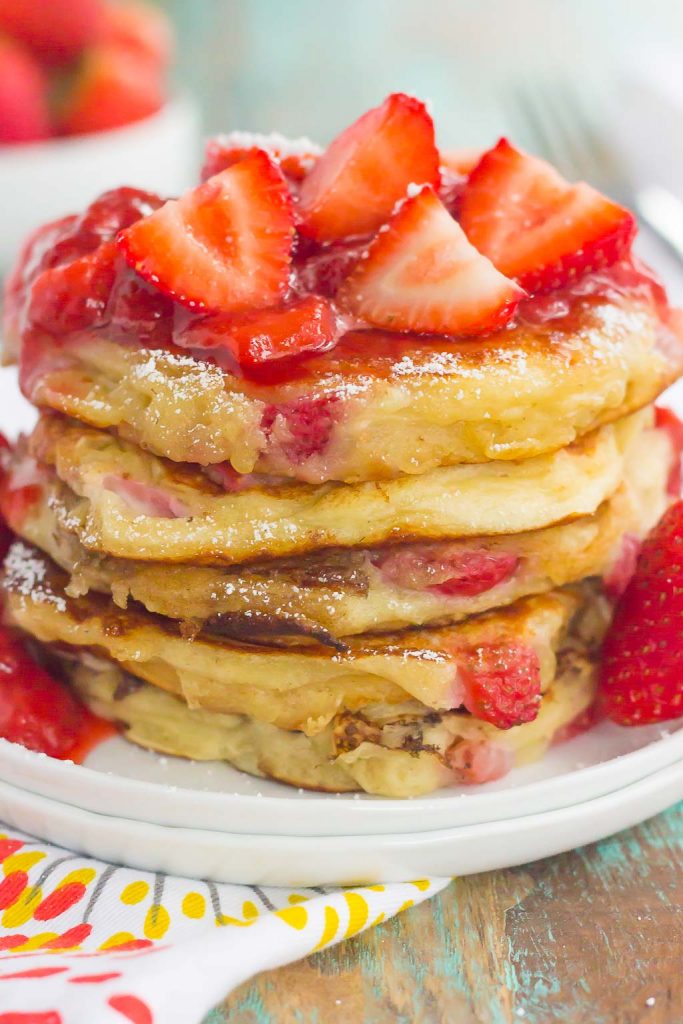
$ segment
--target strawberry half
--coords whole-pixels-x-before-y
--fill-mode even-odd
[[[601,701],[606,714],[618,724],[632,726],[666,721],[683,716],[683,502],[679,501],[671,507],[643,544],[635,572],[619,603],[604,643],[601,673]]]
[[[194,309],[233,311],[275,304],[283,297],[288,285],[294,227],[291,197],[281,170],[265,152],[258,151],[164,206],[120,233],[117,242],[127,262],[139,275],[178,302]]]
[[[483,645],[462,654],[463,662],[459,665],[454,691],[454,706],[460,703],[476,718],[490,723],[500,729],[508,729],[534,720],[537,716],[541,701],[541,680],[539,659],[535,649],[524,644],[504,640]]]
[[[430,186],[425,186],[414,196],[405,200],[385,228],[380,231],[339,292],[338,301],[373,325],[395,331],[412,331],[451,335],[475,335],[499,329],[510,319],[524,293],[519,286],[502,275],[486,257],[477,252]]]
[[[301,186],[299,208],[301,233],[322,241],[372,234],[389,217],[396,203],[404,197],[410,183],[439,185],[439,154],[435,146],[433,122],[423,103],[402,93],[389,95],[382,105],[367,112],[338,136],[319,159]]]
[[[536,293],[562,287],[588,272],[608,267],[622,258],[628,251],[636,232],[635,218],[630,212],[607,198],[586,183],[570,184],[546,162],[518,150],[502,138],[495,147],[486,153],[471,173],[460,203],[460,222],[472,244],[489,258],[502,273],[517,280],[526,290]]]

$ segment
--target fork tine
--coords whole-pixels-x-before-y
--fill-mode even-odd
[[[585,105],[575,89],[566,82],[545,83],[541,88],[520,87],[515,93],[520,111],[536,143],[539,153],[555,165],[563,173],[572,180],[585,180],[622,200],[629,197],[630,187],[616,155],[597,129],[594,119],[586,110]]]
[[[605,171],[601,156],[594,143],[594,132],[577,96],[564,86],[560,86],[553,97],[558,123],[558,128],[563,134],[574,155],[574,163],[578,178],[587,178],[592,181],[605,177]]]
[[[607,144],[603,135],[597,130],[595,120],[587,111],[585,105],[577,93],[565,84],[561,89],[567,114],[565,125],[574,125],[573,132],[577,146],[581,146],[584,157],[582,161],[584,168],[584,176],[595,183],[616,185],[623,180],[623,170],[614,149]]]
[[[573,156],[561,132],[557,132],[557,119],[548,102],[546,89],[541,90],[522,87],[517,90],[519,106],[535,144],[538,154],[548,160],[567,174],[573,174],[575,169]]]

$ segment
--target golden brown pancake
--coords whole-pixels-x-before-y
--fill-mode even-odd
[[[389,797],[412,797],[452,784],[485,782],[510,768],[542,758],[552,741],[592,706],[595,694],[595,655],[583,639],[574,636],[558,654],[557,673],[541,702],[536,720],[504,731],[462,712],[429,712],[415,700],[396,706],[372,705],[355,712],[341,712],[316,736],[285,730],[246,715],[232,715],[189,708],[185,702],[124,672],[111,661],[90,656],[86,663],[71,654],[62,663],[78,695],[95,713],[120,725],[129,741],[160,753],[199,760],[223,760],[246,772],[308,789],[339,792],[360,790]]]
[[[43,417],[30,440],[30,450],[39,461],[49,465],[78,498],[72,506],[55,505],[62,527],[75,534],[84,548],[123,559],[205,565],[232,565],[260,559],[289,557],[331,548],[367,548],[398,541],[435,540],[526,532],[594,513],[620,486],[629,449],[653,418],[649,409],[596,430],[564,450],[518,462],[499,462],[443,467],[419,477],[405,476],[394,480],[350,485],[252,485],[237,493],[227,493],[201,470],[163,460],[112,436],[57,416]]]
[[[262,647],[208,636],[186,639],[175,622],[134,607],[122,611],[101,594],[71,599],[64,591],[69,578],[36,549],[15,541],[5,563],[5,613],[8,621],[43,643],[90,651],[115,661],[124,670],[181,698],[192,708],[245,715],[279,727],[314,735],[322,731],[340,711],[354,711],[373,704],[399,705],[414,699],[433,711],[453,710],[468,702],[467,691],[491,677],[503,675],[514,688],[518,677],[537,679],[537,696],[549,688],[556,673],[556,658],[572,619],[587,601],[594,603],[592,591],[562,590],[524,599],[512,605],[446,628],[350,638],[343,653],[318,645],[282,648]]]
[[[650,403],[683,372],[683,341],[660,318],[654,306],[634,293],[610,296],[552,297],[557,309],[553,319],[532,318],[478,340],[429,338],[364,331],[349,332],[331,351],[312,357],[295,371],[265,384],[247,380],[195,359],[182,350],[147,350],[95,336],[66,339],[34,338],[23,356],[22,381],[29,400],[100,428],[114,428],[138,445],[178,462],[231,463],[237,471],[275,474],[315,483],[331,480],[352,482],[428,472],[439,466],[528,458],[563,448],[602,424],[613,421]]]
[[[57,508],[73,508],[77,498],[46,470],[42,484],[33,488],[31,499],[12,500],[12,475],[8,480],[9,494],[3,504],[5,515],[15,532],[50,555],[70,576],[68,594],[79,597],[93,590],[112,595],[115,603],[124,609],[132,599],[153,612],[181,621],[188,636],[204,631],[229,637],[266,642],[305,642],[307,638],[334,646],[347,635],[454,621],[591,576],[609,575],[622,558],[622,550],[649,531],[671,500],[667,486],[673,454],[669,436],[661,430],[646,429],[633,445],[625,466],[625,479],[616,492],[592,515],[541,530],[509,535],[475,537],[457,541],[399,545],[372,549],[342,549],[310,554],[299,559],[229,568],[175,565],[114,558],[87,550],[75,534],[61,527]],[[17,476],[21,483],[22,457],[16,456]]]

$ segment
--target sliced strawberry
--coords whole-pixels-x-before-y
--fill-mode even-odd
[[[268,135],[254,134],[236,131],[226,135],[220,135],[209,139],[206,143],[204,161],[201,173],[201,180],[203,181],[258,151],[265,151],[279,164],[286,178],[291,182],[301,182],[314,165],[321,152],[320,148],[306,138],[290,140],[276,133]]]
[[[224,350],[243,368],[257,367],[275,360],[292,358],[306,352],[318,351],[331,346],[337,335],[336,317],[329,303],[319,296],[309,296],[281,306],[239,314],[219,314],[195,320],[184,331],[176,333],[174,340],[179,346],[196,350],[210,350],[220,362],[220,349]]]
[[[156,518],[187,518],[192,514],[188,505],[175,495],[162,487],[125,477],[119,474],[110,473],[103,476],[101,485],[103,490],[112,492],[137,514],[147,517]]]
[[[446,751],[446,759],[449,766],[455,773],[457,781],[464,784],[483,784],[503,777],[508,774],[514,764],[514,755],[510,751],[487,740],[459,740]]]
[[[476,718],[489,722],[498,728],[505,729],[532,721],[537,717],[541,699],[540,684],[540,666],[537,652],[527,645],[510,641],[499,641],[480,645],[476,648],[454,653],[459,662],[454,691],[454,707],[462,705]]]
[[[439,185],[439,154],[435,146],[433,122],[423,103],[402,93],[389,95],[382,105],[369,111],[339,135],[320,158],[301,186],[299,207],[301,232],[321,241],[373,233],[388,219],[396,203],[405,196],[410,183]]]
[[[363,243],[332,244],[320,247],[316,251],[301,258],[296,258],[294,268],[299,285],[305,292],[312,292],[334,298],[343,282],[349,275],[367,248],[367,240]]]
[[[210,179],[119,234],[118,243],[128,264],[141,276],[182,304],[195,309],[234,311],[273,305],[283,298],[288,285],[294,227],[291,197],[281,171],[267,154],[260,151]]]
[[[632,214],[585,183],[570,184],[550,165],[513,147],[507,140],[501,139],[497,145],[486,153],[471,173],[460,204],[460,222],[472,244],[489,258],[502,273],[515,279],[529,292],[542,292],[568,285],[579,276],[614,264],[628,252],[636,232],[636,222]]]
[[[554,734],[551,742],[552,746],[560,745],[583,734],[596,726],[604,717],[602,710],[597,702],[596,702],[581,712],[571,720],[557,730]]]
[[[401,546],[373,558],[373,562],[387,580],[401,587],[438,593],[448,596],[473,596],[486,592],[512,576],[520,560],[514,554],[507,552],[494,553],[484,549],[464,549],[458,545],[440,544],[430,546],[409,544]]]
[[[457,222],[451,217],[430,186],[424,186],[417,194],[404,201],[387,226],[380,231],[339,292],[338,301],[371,324],[391,330],[453,335],[476,335],[501,328],[512,316],[524,292],[519,286],[505,277],[471,245]]]
[[[639,725],[675,719],[683,716],[683,502],[679,501],[671,507],[644,542],[634,574],[618,604],[613,621],[604,641],[600,684],[602,705],[609,718],[622,725]]]
[[[321,455],[331,443],[336,426],[342,418],[344,407],[338,394],[332,393],[314,396],[303,395],[289,402],[266,406],[263,413],[260,426],[268,441],[268,451],[280,453],[293,465],[300,465],[310,458]]]

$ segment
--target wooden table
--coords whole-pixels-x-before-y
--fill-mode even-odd
[[[447,1024],[683,1024],[683,809],[681,805],[641,826],[593,846],[527,866],[460,879],[434,899],[354,939],[288,967],[267,973],[240,987],[205,1024]]]

